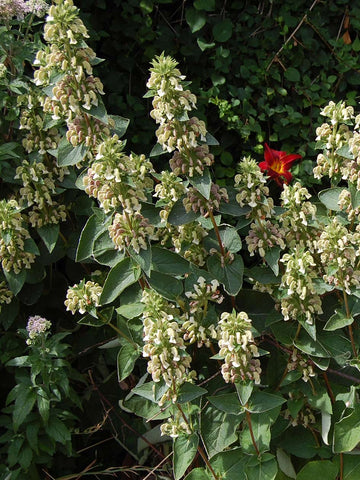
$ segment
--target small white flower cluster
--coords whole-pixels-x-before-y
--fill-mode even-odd
[[[102,291],[102,287],[98,283],[91,281],[86,281],[86,283],[84,279],[78,284],[76,284],[72,287],[68,289],[65,302],[64,301],[66,308],[74,314],[78,311],[81,314],[83,314],[99,305],[99,302]]]
[[[50,224],[57,224],[66,220],[66,207],[53,199],[56,192],[55,178],[54,173],[60,174],[62,179],[65,172],[63,169],[54,168],[52,172],[41,162],[34,161],[30,163],[26,160],[23,160],[22,165],[17,168],[15,177],[22,180],[23,187],[20,188],[20,206],[32,207],[28,214],[30,223],[34,227],[39,227]]]
[[[212,183],[210,191],[210,198],[206,199],[195,187],[191,187],[187,190],[187,194],[183,201],[184,207],[187,212],[192,211],[196,213],[200,211],[200,214],[204,216],[207,212],[219,209],[221,201],[228,202],[228,196],[226,188],[220,188],[219,185]]]
[[[29,345],[36,342],[36,340],[49,330],[51,327],[51,322],[44,318],[38,315],[34,315],[36,316],[29,317],[28,322],[26,328],[29,337],[26,343]]]
[[[267,251],[275,246],[279,246],[282,250],[285,249],[285,244],[284,240],[285,234],[285,230],[279,227],[277,223],[273,224],[270,220],[266,220],[258,219],[250,225],[249,232],[245,239],[247,244],[248,250],[252,257],[257,251],[261,257],[265,257]]]
[[[13,199],[8,201],[4,200],[0,200],[0,228],[2,233],[0,237],[0,256],[2,268],[8,272],[13,271],[17,274],[24,268],[29,269],[35,260],[35,254],[31,251],[27,251],[27,239],[30,239],[30,235],[26,227],[26,217],[21,215],[21,209],[16,200]]]
[[[152,290],[144,290],[142,300],[142,302],[146,305],[143,313],[144,337],[143,357],[149,358],[147,370],[152,376],[153,381],[158,382],[163,379],[169,389],[158,403],[162,406],[167,399],[176,403],[179,387],[185,382],[191,382],[196,376],[196,372],[190,370],[191,362],[191,357],[186,351],[186,347],[182,335],[180,321],[175,318],[179,316],[177,309],[166,301],[156,292]]]
[[[150,161],[146,159],[144,155],[139,156],[132,154],[129,156],[123,153],[124,143],[120,141],[116,134],[107,138],[98,145],[96,157],[83,180],[85,190],[88,195],[98,199],[100,206],[106,213],[120,206],[125,211],[130,214],[141,209],[140,201],[146,201],[146,190],[152,188],[153,183],[148,174],[153,171],[153,167]]]
[[[314,377],[316,375],[311,364],[306,360],[302,356],[297,350],[298,349],[294,348],[293,349],[291,356],[288,362],[287,367],[288,372],[297,370],[302,373],[302,378],[304,382],[308,382],[310,379],[310,377]]]
[[[358,128],[359,116],[354,119],[354,111],[352,106],[346,106],[344,102],[335,103],[331,101],[321,112],[322,115],[329,118],[329,122],[322,125],[316,129],[316,139],[318,148],[322,148],[323,152],[318,155],[317,160],[317,164],[313,171],[314,177],[320,179],[325,175],[332,179],[337,183],[343,179],[357,184],[357,188],[360,188],[359,169],[357,158],[359,151],[359,134],[351,130],[349,126],[353,125],[355,120],[355,128]],[[350,149],[346,154],[339,151],[342,147]]]
[[[40,67],[34,73],[34,83],[39,86],[51,86],[52,93],[40,101],[44,112],[50,114],[53,120],[65,119],[68,130],[66,134],[68,141],[74,146],[81,144],[89,148],[87,155],[91,159],[99,139],[110,135],[110,126],[114,126],[114,122],[110,118],[105,123],[85,112],[99,105],[99,96],[104,94],[102,84],[99,78],[93,76],[92,63],[96,56],[95,52],[84,43],[89,36],[87,30],[79,16],[79,9],[73,5],[73,0],[56,0],[56,4],[50,7],[44,30],[44,37],[48,44],[45,48],[37,53],[34,65]],[[54,76],[60,79],[53,83]]]
[[[237,167],[239,172],[235,177],[235,187],[238,192],[236,196],[237,201],[241,207],[251,207],[251,210],[247,216],[249,218],[271,218],[274,212],[274,204],[272,198],[269,197],[269,190],[266,185],[267,181],[257,162],[250,157],[244,157]]]
[[[312,250],[313,246],[314,227],[310,225],[312,222],[315,224],[317,210],[315,205],[307,200],[311,197],[307,189],[297,182],[292,185],[288,185],[284,184],[280,197],[285,210],[280,216],[280,222],[285,232],[286,243],[288,247],[293,248],[298,244]]]
[[[196,343],[199,348],[204,345],[210,348],[211,338],[216,339],[217,335],[216,330],[213,324],[207,325],[206,318],[208,310],[208,302],[222,303],[224,298],[219,291],[219,283],[216,279],[206,283],[205,278],[200,276],[194,285],[192,291],[185,292],[185,296],[189,299],[189,310],[184,317],[182,328],[184,332],[184,340],[191,344]]]
[[[236,383],[234,382],[253,380],[256,384],[260,383],[261,368],[259,359],[253,358],[259,356],[258,350],[253,338],[251,321],[245,312],[236,313],[234,310],[232,313],[227,312],[223,312],[217,328],[219,351],[219,357],[225,359],[221,371],[225,382]]]
[[[184,90],[183,82],[185,78],[176,67],[178,63],[170,57],[161,54],[152,62],[151,75],[147,86],[154,95],[152,117],[160,126],[156,132],[158,143],[169,152],[175,152],[170,162],[170,166],[176,176],[185,175],[192,177],[196,174],[202,175],[205,167],[213,164],[214,158],[205,144],[207,131],[205,123],[196,117],[188,118],[188,112],[196,107],[196,97],[188,90]]]
[[[191,435],[192,431],[189,425],[182,417],[180,413],[179,413],[174,416],[170,418],[160,426],[161,435],[166,435],[172,437],[170,438],[175,438],[182,434]]]
[[[360,271],[358,268],[358,261],[360,254],[360,227],[357,226],[355,232],[351,232],[335,217],[332,222],[325,226],[323,231],[316,242],[316,250],[320,254],[323,267],[326,273],[323,276],[324,281],[337,288],[345,290],[346,293],[351,294],[351,287],[358,287],[360,284]]]
[[[11,303],[13,296],[14,296],[12,291],[8,288],[7,284],[5,281],[1,281],[3,282],[0,282],[0,312],[1,310],[1,305],[3,304],[7,304]]]
[[[285,321],[292,319],[296,320],[299,316],[303,316],[307,323],[314,324],[314,315],[322,313],[321,300],[315,289],[314,280],[318,276],[315,269],[316,265],[314,260],[310,252],[299,246],[298,247],[283,255],[281,262],[284,263],[286,270],[282,277],[280,287],[286,295],[281,301],[281,310]]]
[[[13,17],[17,17],[18,20],[23,20],[25,16],[29,14],[33,14],[39,17],[43,17],[48,9],[47,1],[41,0],[0,0],[0,20],[7,21],[11,20]]]

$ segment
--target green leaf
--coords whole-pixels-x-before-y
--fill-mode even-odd
[[[109,303],[113,301],[129,286],[136,282],[139,278],[141,274],[141,270],[138,268],[134,268],[134,264],[129,257],[126,257],[111,269],[106,279],[104,284],[103,291],[100,298],[100,304],[103,305]]]
[[[339,211],[341,210],[338,204],[340,194],[345,190],[347,190],[341,187],[336,187],[332,188],[326,189],[319,192],[318,197],[321,202],[325,205],[327,209],[335,211]]]
[[[164,154],[167,153],[167,150],[162,147],[158,142],[152,149],[149,155],[150,158],[153,157],[159,156]]]
[[[236,393],[230,393],[226,394],[212,396],[209,396],[208,399],[213,406],[222,411],[229,414],[238,415],[244,412],[243,408]]]
[[[252,382],[247,383],[237,382],[235,385],[238,397],[242,406],[246,405],[253,391],[254,386]]]
[[[336,480],[338,472],[338,468],[335,464],[328,460],[321,460],[317,461],[312,461],[307,463],[298,473],[295,480],[307,480],[311,479],[322,478],[328,480]]]
[[[260,391],[253,393],[246,409],[253,413],[259,413],[268,411],[273,409],[281,405],[287,401],[282,396]]]
[[[86,146],[82,144],[75,147],[67,141],[66,137],[64,137],[60,140],[59,144],[57,156],[57,164],[62,167],[80,164],[84,158],[88,150]]]
[[[184,480],[213,480],[214,477],[203,468],[195,468],[186,476]]]
[[[316,357],[326,358],[330,356],[328,351],[325,346],[321,343],[319,339],[315,342],[308,334],[308,333],[302,330],[299,336],[295,342],[294,341],[294,346],[303,352],[309,355]]]
[[[169,214],[168,219],[168,223],[175,226],[179,226],[185,224],[191,223],[192,222],[199,217],[199,214],[191,210],[190,212],[186,212],[182,199],[179,199],[173,206]]]
[[[190,435],[181,435],[174,440],[173,451],[173,463],[174,479],[179,480],[185,473],[187,469],[192,462],[197,452],[197,449],[199,442],[198,434],[194,433]]]
[[[335,423],[333,445],[333,449],[335,453],[348,452],[352,451],[360,441],[360,406],[358,403],[352,412],[348,415],[344,417],[339,421]]]
[[[210,173],[209,169],[205,169],[202,175],[196,173],[193,177],[189,178],[189,180],[192,184],[199,192],[203,197],[208,200],[210,199],[210,195],[212,182]]]
[[[343,455],[344,464],[343,479],[346,480],[358,480],[359,478],[360,460],[360,456],[358,455],[345,455],[347,454]]]
[[[50,253],[52,252],[55,246],[58,239],[60,229],[59,224],[48,224],[41,227],[37,228],[37,231],[47,248]]]
[[[259,457],[252,456],[249,461],[246,467],[247,480],[274,480],[276,476],[278,469],[277,463],[275,458],[270,454],[267,453]]]
[[[156,271],[152,271],[151,276],[148,280],[149,285],[161,295],[168,300],[173,301],[177,299],[181,294],[183,290],[183,286],[182,282],[174,277]]]
[[[84,111],[88,114],[106,124],[108,124],[108,117],[105,106],[102,100],[98,97],[98,104],[96,105],[92,105],[90,110],[85,109]]]
[[[24,269],[17,274],[12,271],[13,270],[9,271],[3,270],[5,277],[10,289],[13,293],[15,296],[19,293],[23,286],[25,282],[26,276],[26,270]]]
[[[41,394],[40,392],[40,395],[38,391],[37,402],[37,406],[40,414],[43,420],[44,424],[47,424],[49,418],[50,406],[50,402],[46,395],[46,394],[43,390]]]
[[[346,144],[342,146],[335,151],[336,154],[343,157],[347,159],[353,160],[355,158],[353,153],[351,152],[350,147],[348,144]]]
[[[215,0],[195,0],[194,2],[194,6],[197,10],[214,11],[215,9]]]
[[[220,235],[223,245],[228,252],[232,253],[236,253],[240,251],[242,247],[242,244],[241,239],[235,228],[231,227],[227,227],[226,229],[220,231]]]
[[[200,38],[197,38],[197,43],[201,51],[204,51],[211,48],[215,47],[216,44],[214,42],[208,43],[204,40]]]
[[[139,358],[140,354],[139,350],[130,344],[126,344],[121,347],[118,353],[117,358],[117,367],[118,381],[120,382],[129,376],[133,369],[136,361]]]
[[[127,319],[132,319],[138,317],[143,311],[145,307],[144,303],[138,302],[135,303],[128,304],[122,305],[116,309],[116,312],[120,315],[121,315]]]
[[[243,454],[241,447],[236,449],[228,450],[215,455],[211,460],[211,464],[216,473],[219,473],[220,476],[226,480],[247,480],[245,473],[245,466],[248,460],[248,456]]]
[[[126,132],[127,129],[130,122],[130,120],[121,116],[115,115],[108,115],[108,118],[114,121],[115,122],[115,126],[110,128],[117,134],[119,138],[122,138]]]
[[[209,146],[217,146],[219,145],[219,141],[212,135],[208,132],[207,131],[205,139],[205,143]]]
[[[241,256],[236,254],[232,263],[228,263],[223,266],[219,255],[214,255],[208,258],[207,264],[209,271],[219,282],[223,284],[225,291],[230,295],[235,296],[241,289],[243,281],[244,264]]]
[[[288,478],[296,479],[296,473],[292,463],[291,460],[290,456],[282,449],[281,448],[277,448],[276,455],[278,463],[280,470],[286,474]]]
[[[336,311],[336,313],[330,317],[325,326],[324,325],[324,330],[329,331],[334,331],[338,329],[340,329],[346,326],[351,325],[354,321],[353,317],[347,317],[346,313],[341,311]]]
[[[152,248],[152,265],[153,269],[161,273],[164,273],[172,275],[183,275],[188,274],[190,269],[190,265],[188,261],[176,253],[170,250],[156,246]]]
[[[101,220],[95,212],[93,215],[89,217],[81,233],[76,253],[76,262],[81,262],[92,257],[94,242],[98,235],[103,232],[105,228],[103,219]]]
[[[17,395],[15,401],[15,407],[13,413],[13,419],[14,431],[16,432],[20,426],[24,421],[33,408],[36,400],[36,393],[32,386],[21,385],[17,391]]]
[[[71,434],[69,430],[65,424],[61,420],[55,416],[51,416],[49,420],[48,424],[46,428],[46,433],[54,440],[59,443],[64,444],[71,440]]]
[[[279,262],[281,250],[280,247],[274,247],[269,250],[267,250],[265,255],[265,259],[267,263],[277,278],[279,274]]]
[[[275,411],[273,416],[268,413],[258,414],[252,414],[251,419],[252,433],[256,441],[257,448],[261,453],[269,450],[269,447],[271,439],[271,434],[270,427],[274,422],[278,415],[280,411],[280,407]],[[257,453],[254,446],[251,433],[247,423],[242,430],[240,436],[240,443],[243,449],[244,453],[250,454],[255,454]]]
[[[194,384],[187,382],[186,382],[180,387],[178,395],[178,403],[182,404],[183,403],[190,402],[199,397],[207,393],[207,390]]]
[[[290,81],[295,82],[299,82],[301,77],[299,71],[293,67],[288,67],[290,68],[287,68],[284,74],[285,78]]]
[[[192,8],[187,8],[185,14],[185,18],[190,28],[192,34],[200,30],[206,23],[206,16],[202,11],[198,11]]]
[[[212,407],[208,407],[201,413],[201,433],[209,458],[220,452],[237,440],[236,432],[238,425],[238,417],[234,415],[230,415],[220,411]]]
[[[23,470],[27,470],[29,467],[33,458],[33,452],[30,446],[28,445],[24,445],[26,446],[22,447],[19,453],[17,460]]]
[[[233,25],[230,19],[225,19],[221,21],[216,23],[213,28],[213,34],[215,41],[220,42],[225,42],[231,38],[232,33],[233,29]]]

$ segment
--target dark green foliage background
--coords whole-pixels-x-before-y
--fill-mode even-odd
[[[344,99],[351,105],[356,105],[360,81],[359,40],[360,8],[355,2],[340,0],[331,2],[295,0],[291,2],[196,0],[189,2],[178,1],[126,0],[80,0],[77,4],[90,31],[92,46],[99,56],[107,60],[96,70],[105,85],[107,108],[115,113],[128,117],[131,121],[127,136],[130,148],[148,155],[154,143],[154,123],[149,117],[149,100],[143,98],[149,63],[154,56],[164,51],[179,60],[181,70],[192,82],[192,90],[198,97],[198,116],[206,117],[209,130],[219,140],[221,147],[217,147],[218,158],[214,173],[218,180],[232,182],[235,164],[244,154],[255,153],[261,157],[265,140],[274,148],[299,152],[306,159],[294,171],[308,184],[315,181],[309,178],[315,156],[314,145],[315,127],[322,123],[319,110],[330,100]],[[351,43],[346,44],[343,39],[344,33]],[[296,33],[287,41],[296,29]]]

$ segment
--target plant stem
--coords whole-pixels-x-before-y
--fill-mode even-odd
[[[254,435],[252,427],[251,416],[250,412],[247,409],[246,412],[246,418],[249,429],[252,442],[257,455],[260,456],[260,452],[257,445]]]
[[[354,338],[353,333],[352,325],[349,325],[348,328],[351,344],[353,353],[356,358],[357,356],[357,352]],[[347,294],[345,290],[343,290],[344,306],[345,306],[346,316],[347,318],[351,318],[351,313],[349,307]]]
[[[198,445],[197,450],[206,465],[209,469],[213,476],[215,480],[218,480],[218,477],[216,473],[212,467],[202,447]],[[186,424],[189,426],[189,422],[179,403],[175,403],[178,409]]]
[[[212,224],[214,228],[215,233],[219,244],[221,255],[224,259],[226,254],[225,251],[221,238],[218,226],[216,223],[213,213],[213,212],[210,208],[209,210],[209,214]]]
[[[338,454],[340,455],[340,480],[343,480],[343,453]]]

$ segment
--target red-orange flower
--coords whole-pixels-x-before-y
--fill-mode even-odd
[[[265,146],[264,157],[265,161],[259,163],[259,167],[264,171],[267,171],[270,178],[276,181],[280,186],[284,183],[288,184],[292,180],[292,175],[289,170],[295,160],[302,158],[300,154],[289,154],[283,151],[278,151],[270,148],[266,142],[264,146]]]

